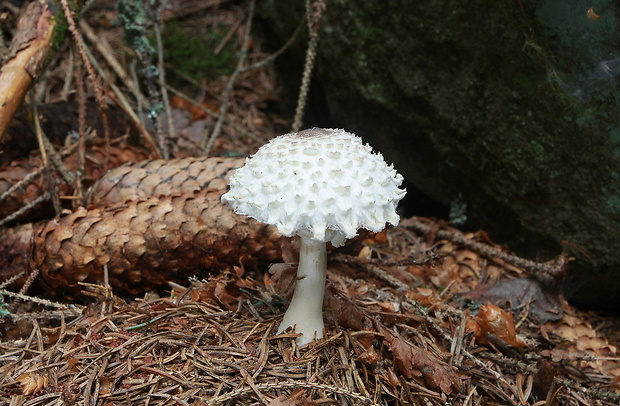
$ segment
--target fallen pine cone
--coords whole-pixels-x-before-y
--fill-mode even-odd
[[[237,266],[255,266],[277,260],[281,255],[278,242],[282,236],[274,228],[236,214],[219,202],[224,190],[214,189],[178,195],[146,198],[115,206],[88,210],[80,208],[73,212],[66,213],[39,227],[34,233],[31,251],[30,269],[40,270],[39,281],[48,288],[77,288],[80,281],[94,283],[103,280],[104,267],[108,268],[110,284],[116,293],[136,294],[171,281],[186,281],[189,275],[205,276],[209,273]]]
[[[245,163],[245,158],[209,157],[192,157],[166,160],[161,159],[147,160],[134,164],[127,164],[111,170],[98,180],[89,191],[88,204],[100,207],[134,200],[148,196],[154,196],[171,195],[175,193],[185,193],[212,188],[223,190],[227,189],[228,179],[234,169],[241,167]]]
[[[5,217],[34,201],[45,193],[46,187],[45,176],[38,176],[22,187],[18,188],[6,197],[6,201],[0,203],[0,218]],[[34,172],[42,166],[41,158],[38,152],[27,158],[16,160],[1,168],[0,169],[0,195],[8,191],[10,187],[23,179],[27,175]],[[82,177],[83,184],[89,186],[103,175],[107,153],[104,146],[92,145],[87,149],[85,171]],[[141,161],[149,156],[149,152],[143,148],[112,145],[107,152],[108,160],[108,167],[115,167],[127,162]],[[29,219],[39,219],[54,215],[49,204],[41,203],[37,206],[32,208],[27,214]],[[73,152],[62,160],[67,170],[73,173],[78,169],[78,152]],[[57,186],[60,196],[73,195],[72,185],[60,182]]]
[[[190,276],[220,271],[237,265],[255,266],[272,262],[280,258],[281,254],[278,241],[281,237],[274,228],[236,214],[219,202],[232,170],[244,164],[244,158],[209,158],[204,157],[167,160],[148,160],[135,164],[128,164],[109,171],[91,189],[88,200],[92,209],[79,208],[72,212],[67,211],[55,219],[41,225],[20,229],[0,237],[0,265],[4,279],[16,274],[24,265],[27,251],[31,252],[30,268],[40,270],[39,281],[48,288],[78,288],[78,282],[96,283],[103,280],[104,266],[108,269],[110,284],[116,292],[136,294],[171,281],[184,281]],[[19,244],[15,245],[15,235],[19,235]]]

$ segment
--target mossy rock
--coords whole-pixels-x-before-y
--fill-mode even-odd
[[[359,135],[385,155],[408,180],[445,207],[461,201],[467,204],[467,227],[487,229],[493,238],[532,258],[547,259],[565,250],[576,257],[564,290],[579,304],[610,307],[620,305],[620,259],[616,251],[620,241],[620,125],[616,76],[620,71],[620,55],[617,25],[620,7],[609,0],[592,3],[601,18],[588,18],[587,10],[559,1],[423,1],[329,0],[321,29],[311,108],[323,112],[307,118],[306,125],[342,127]],[[270,1],[259,2],[265,36],[275,49],[290,36],[303,13],[303,3]],[[285,81],[296,93],[306,44],[302,41],[278,64]]]

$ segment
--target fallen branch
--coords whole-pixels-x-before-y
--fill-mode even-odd
[[[32,1],[17,24],[17,32],[10,47],[8,56],[0,71],[0,139],[2,139],[13,117],[25,98],[26,94],[42,70],[52,48],[52,41],[57,22],[52,11],[55,6],[53,1]]]
[[[528,271],[537,278],[542,278],[545,274],[552,277],[561,279],[566,274],[566,268],[570,259],[567,255],[563,254],[548,262],[542,263],[535,262],[503,251],[488,245],[465,238],[461,232],[453,231],[447,228],[442,229],[431,223],[421,221],[417,218],[413,217],[402,221],[401,226],[412,229],[419,233],[424,234],[433,233],[439,239],[447,240],[476,252],[489,258],[496,258],[506,263]]]

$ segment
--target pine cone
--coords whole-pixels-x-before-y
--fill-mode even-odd
[[[209,189],[201,191],[170,196],[148,197],[115,206],[88,210],[80,208],[45,224],[35,231],[30,269],[39,268],[40,280],[50,288],[75,287],[81,281],[94,283],[103,279],[104,266],[108,268],[110,283],[117,293],[125,292],[135,294],[170,281],[186,282],[189,275],[205,276],[207,272],[219,271],[236,265],[251,266],[272,262],[281,256],[278,242],[281,237],[274,228],[235,214],[219,201],[225,189]]]
[[[37,198],[45,193],[46,185],[44,177],[39,176],[23,187],[16,190],[8,196],[5,202],[0,204],[0,218],[7,216],[32,202]],[[42,165],[40,156],[37,152],[28,158],[14,161],[0,169],[0,194],[6,192],[11,186],[20,181],[28,174],[34,171]],[[88,148],[85,171],[81,180],[88,187],[104,173],[105,161],[105,148],[101,146],[92,146]],[[149,157],[148,151],[142,148],[124,146],[110,146],[108,167],[116,167],[126,162],[139,161]],[[27,215],[30,220],[39,219],[54,215],[49,204],[43,203],[31,209]],[[75,152],[64,159],[65,167],[71,172],[75,172],[78,168],[77,153]],[[72,186],[61,182],[57,187],[61,196],[71,195],[73,193]]]
[[[167,160],[160,159],[154,160],[148,160],[135,164],[129,164],[113,169],[106,174],[91,188],[88,198],[88,204],[101,207],[133,200],[148,196],[158,196],[192,192],[212,188],[225,190],[232,170],[240,167],[245,163],[245,158],[205,157],[192,157]]]
[[[44,193],[42,177],[39,177],[20,188],[17,189],[7,196],[5,201],[0,204],[0,217],[5,217],[18,210],[22,207],[32,202]],[[34,171],[40,164],[40,157],[28,159],[22,159],[11,162],[5,167],[0,169],[0,194],[4,193],[30,173]]]

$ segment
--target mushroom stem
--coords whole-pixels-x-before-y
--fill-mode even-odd
[[[326,255],[326,243],[309,238],[301,237],[300,256],[297,273],[297,282],[292,300],[284,316],[278,332],[282,332],[289,327],[295,326],[295,332],[303,334],[297,340],[297,345],[305,345],[314,339],[323,338],[323,324],[322,309],[325,285],[327,260]]]

